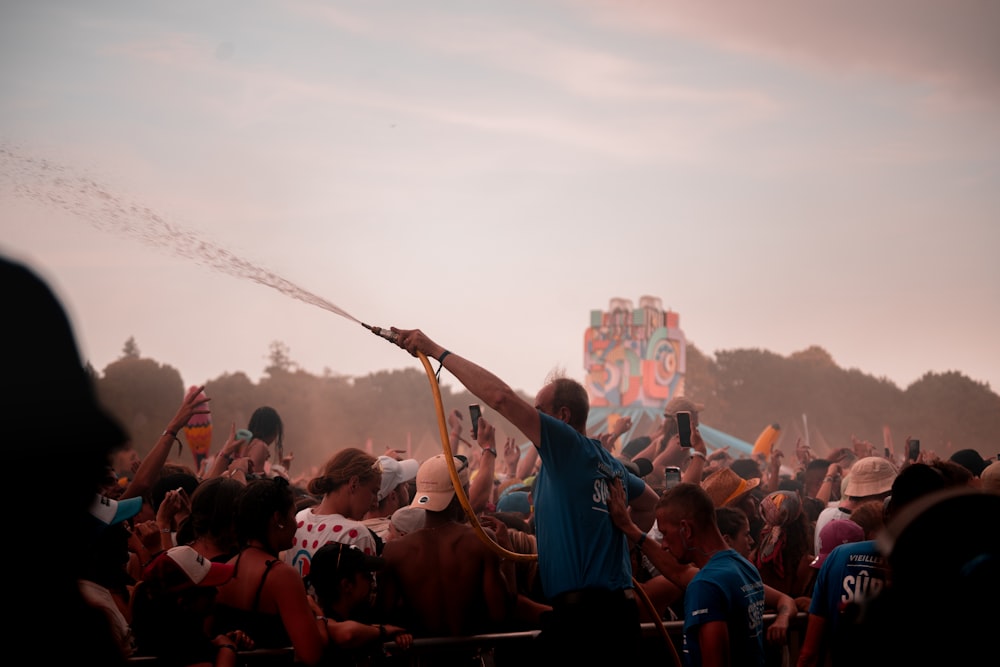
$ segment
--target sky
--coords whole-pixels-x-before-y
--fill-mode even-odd
[[[280,341],[303,371],[351,376],[423,366],[358,323],[422,329],[437,342],[493,371],[513,387],[533,395],[553,369],[583,380],[583,338],[593,310],[607,310],[611,299],[653,296],[677,313],[688,340],[704,352],[757,347],[786,355],[818,344],[841,366],[888,379],[904,388],[928,372],[956,371],[1000,389],[1000,38],[1000,3],[971,0],[757,1],[750,3],[614,0],[472,2],[278,1],[66,2],[3,3],[0,16],[0,253],[26,263],[49,282],[68,310],[83,356],[99,371],[118,358],[131,336],[143,355],[177,368],[188,386],[240,371],[259,380],[272,342]]]

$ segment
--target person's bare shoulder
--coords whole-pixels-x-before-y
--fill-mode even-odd
[[[304,584],[302,578],[297,569],[283,562],[279,561],[273,565],[267,579],[268,584],[272,582],[274,585],[284,587],[297,585],[304,589]]]

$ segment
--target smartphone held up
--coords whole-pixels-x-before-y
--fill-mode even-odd
[[[481,416],[481,408],[479,404],[471,404],[469,407],[469,411],[471,423],[471,434],[473,439],[478,438],[478,422]]]
[[[688,448],[692,447],[691,440],[691,413],[687,411],[678,411],[675,415],[678,427],[678,431],[681,447]]]

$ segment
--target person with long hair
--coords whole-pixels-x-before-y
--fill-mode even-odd
[[[252,434],[250,439],[240,449],[237,457],[247,457],[253,462],[252,472],[262,476],[265,472],[265,464],[272,454],[270,447],[273,445],[277,451],[277,456],[273,463],[280,464],[283,454],[283,443],[284,429],[283,422],[278,412],[270,406],[261,406],[252,413],[246,429]]]
[[[235,629],[243,630],[253,641],[256,648],[294,648],[296,661],[315,666],[321,659],[329,637],[324,619],[318,619],[308,597],[302,578],[297,570],[281,560],[280,553],[291,547],[295,531],[295,499],[288,482],[282,477],[252,480],[242,494],[237,507],[236,527],[241,551],[230,561],[234,566],[233,578],[219,588],[215,612],[216,633],[225,633]]]
[[[382,472],[378,459],[357,448],[347,448],[332,456],[325,464],[320,474],[309,482],[307,492],[322,499],[317,505],[301,510],[295,517],[295,531],[291,546],[285,553],[284,560],[304,577],[308,575],[311,558],[319,548],[330,542],[355,545],[364,553],[371,556],[380,553],[373,532],[361,521],[369,510],[377,506],[377,496],[381,486]]]
[[[235,520],[239,499],[244,490],[244,485],[233,479],[218,477],[201,482],[191,496],[189,514],[181,523],[177,533],[177,544],[192,546],[199,554],[212,561],[225,563],[238,553],[239,549],[236,531]]]

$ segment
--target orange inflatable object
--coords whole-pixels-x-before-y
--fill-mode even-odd
[[[780,428],[779,424],[775,423],[767,426],[761,433],[755,442],[752,452],[752,456],[763,455],[769,457],[772,449],[780,435]]]
[[[195,414],[185,426],[184,431],[186,440],[195,460],[196,470],[201,464],[207,456],[210,449],[212,436],[212,423],[210,411],[203,414]],[[205,393],[201,392],[200,397],[205,397]],[[197,388],[193,386],[189,391]]]

